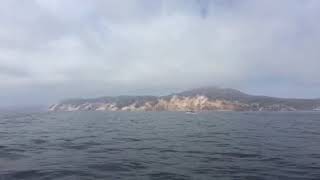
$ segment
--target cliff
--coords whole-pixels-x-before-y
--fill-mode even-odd
[[[208,88],[201,88],[165,96],[129,96],[105,97],[90,99],[74,99],[62,101],[61,103],[55,104],[49,107],[49,111],[315,111],[320,109],[320,99],[290,99],[261,96],[255,96],[246,94],[237,90],[212,87]]]

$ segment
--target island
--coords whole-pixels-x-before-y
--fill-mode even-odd
[[[208,87],[206,88],[199,88],[186,91],[165,96],[125,96],[103,97],[87,99],[70,99],[61,101],[60,103],[54,104],[49,107],[49,111],[187,111],[264,111],[320,111],[320,99],[308,99],[286,98],[279,98],[263,96],[250,95],[234,89],[228,88]]]

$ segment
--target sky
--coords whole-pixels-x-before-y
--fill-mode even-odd
[[[0,8],[0,106],[51,104],[65,98],[125,95],[163,95],[191,88],[207,86],[216,86],[234,88],[252,94],[281,97],[320,98],[320,1],[316,0],[168,0],[107,0],[1,0]]]

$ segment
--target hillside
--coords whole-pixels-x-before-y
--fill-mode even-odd
[[[86,99],[73,99],[65,100],[57,104],[54,104],[49,107],[49,111],[314,111],[320,109],[320,99],[300,99],[278,98],[273,97],[249,95],[238,90],[227,88],[209,87],[207,88],[199,88],[186,91],[165,96],[127,96],[105,97]]]

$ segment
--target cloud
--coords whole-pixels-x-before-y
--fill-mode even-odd
[[[71,96],[85,96],[116,95],[122,93],[140,93],[161,94],[191,87],[217,85],[239,88],[253,93],[280,96],[319,97],[316,90],[320,90],[320,80],[316,77],[320,76],[318,69],[320,65],[319,57],[320,27],[318,23],[320,3],[316,1],[257,1],[251,0],[231,1],[171,1],[167,0],[159,1],[136,0],[132,1],[90,1],[80,0],[68,1],[58,0],[54,1],[46,0],[25,1],[7,0],[0,3],[0,86],[4,87],[0,93],[12,99],[14,103],[36,103],[31,99],[20,101],[29,93],[32,97],[42,95],[38,103],[45,103]],[[290,88],[290,92],[285,91]]]

